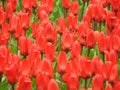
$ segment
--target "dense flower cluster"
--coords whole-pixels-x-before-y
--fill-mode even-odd
[[[62,86],[64,82],[66,85],[66,90],[120,90],[120,80],[119,69],[120,41],[120,0],[82,0],[82,5],[76,0],[60,0],[61,6],[64,12],[64,15],[57,18],[57,22],[52,22],[49,18],[53,11],[54,11],[57,0],[39,0],[41,1],[36,0],[1,0],[0,7],[0,83],[2,83],[2,78],[5,77],[7,81],[11,86],[11,90],[32,90],[33,84],[32,79],[35,78],[35,81],[37,90],[64,90]],[[12,53],[11,43],[13,38],[17,41],[17,49],[16,53]],[[21,10],[17,10],[19,3],[18,1],[21,1],[21,6]],[[59,81],[55,77],[56,74],[60,75]],[[94,55],[90,56],[93,50]],[[29,32],[30,38],[27,34],[28,30]],[[33,22],[32,23],[31,18],[34,18]],[[85,8],[87,9],[85,13]]]

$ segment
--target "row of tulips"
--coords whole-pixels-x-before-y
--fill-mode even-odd
[[[32,90],[32,79],[35,78],[36,88],[38,90],[119,90],[120,88],[119,64],[120,42],[120,9],[119,11],[120,5],[120,1],[116,0],[83,0],[82,9],[80,12],[81,7],[78,0],[61,0],[60,4],[61,4],[64,11],[64,16],[57,17],[57,22],[52,22],[49,17],[55,9],[54,7],[57,1],[53,0],[39,0],[41,1],[33,0],[1,0],[0,7],[0,83],[3,83],[3,77],[7,78],[7,82],[11,85],[10,89],[12,90],[16,89],[17,90]],[[13,38],[17,41],[17,49],[16,53],[12,53],[11,42]],[[91,58],[90,55],[92,50],[96,50],[99,52],[94,54]],[[59,73],[60,77],[58,82],[56,78],[55,78],[56,73]],[[21,5],[21,11],[17,10],[17,5]],[[82,54],[86,47],[87,48],[86,55]],[[27,32],[31,30],[30,37],[28,37]],[[63,83],[66,83],[66,88],[63,89]],[[35,19],[31,22],[31,18]],[[85,10],[86,6],[87,8],[86,13]],[[80,16],[81,20],[78,20]]]

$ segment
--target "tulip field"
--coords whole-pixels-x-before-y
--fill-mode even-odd
[[[0,0],[0,90],[120,90],[120,0]]]

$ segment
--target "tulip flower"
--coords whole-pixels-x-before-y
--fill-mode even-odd
[[[20,76],[30,77],[31,75],[31,65],[29,61],[28,60],[24,60],[20,62],[20,69],[19,67],[20,71]]]
[[[10,32],[14,32],[18,29],[17,28],[19,21],[19,17],[17,15],[13,14],[10,20]]]
[[[64,18],[62,17],[61,16],[58,20],[57,25],[58,25],[58,29],[57,29],[60,34],[62,34],[66,29],[66,22]]]
[[[7,3],[6,8],[6,18],[9,19],[12,17],[13,13],[13,8],[11,3],[9,3],[11,2]]]
[[[119,90],[120,88],[120,82],[116,82],[114,86],[113,90]]]
[[[42,62],[41,64],[41,68],[42,72],[46,73],[50,78],[52,78],[54,74],[52,63],[49,59],[45,58]]]
[[[70,7],[70,12],[74,14],[74,15],[78,15],[79,11],[79,3],[77,1],[73,1]]]
[[[48,42],[47,44],[46,42],[45,49],[45,55],[49,60],[54,61],[55,57],[55,45],[51,44],[53,43]]]
[[[48,89],[46,90],[59,90],[57,82],[53,79],[51,79],[48,84],[48,88],[47,86]]]
[[[32,80],[31,82],[30,78],[22,76],[19,80],[18,82],[18,86],[17,86],[16,90],[32,90]]]
[[[36,75],[36,80],[37,90],[48,90],[47,87],[47,86],[49,82],[49,76],[47,74],[43,73],[41,73],[41,72]],[[53,87],[52,89],[54,89]]]
[[[92,83],[92,90],[104,90],[103,87],[103,77],[101,75],[98,75],[94,76]]]
[[[113,87],[109,84],[108,84],[105,89],[106,90],[113,90]]]
[[[4,8],[0,7],[0,17],[1,15],[0,22],[0,27],[6,20],[6,14],[3,9]]]
[[[62,0],[62,5],[64,9],[69,9],[70,7],[70,0]]]
[[[17,7],[17,4],[18,0],[7,0],[9,1],[7,2],[12,4],[12,8],[14,12],[15,11]]]
[[[86,40],[86,46],[89,48],[93,48],[94,47],[96,43],[96,39],[94,33],[94,31],[90,31],[87,35]]]
[[[58,58],[57,65],[58,63],[57,67],[57,71],[62,74],[65,72],[67,63],[67,56],[65,52],[63,51],[61,51],[58,56]]]

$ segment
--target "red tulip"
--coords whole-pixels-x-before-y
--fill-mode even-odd
[[[2,29],[0,37],[0,45],[7,45],[7,43],[10,37],[9,28],[9,24],[4,23],[3,25],[2,23]]]
[[[8,56],[9,52],[6,46],[2,45],[4,46],[0,46],[0,74],[4,73],[3,72],[8,59]]]
[[[74,14],[74,15],[78,15],[79,11],[79,3],[77,1],[73,1],[70,7],[70,12]]]
[[[31,0],[22,0],[22,5],[23,9],[27,10],[25,11],[30,11],[31,13],[32,9],[32,5]]]
[[[63,17],[59,17],[61,18],[58,18],[58,23],[57,21],[58,28],[59,29],[57,29],[60,34],[62,34],[66,29],[66,22],[64,18]]]
[[[18,67],[17,69],[16,65],[12,64],[7,64],[5,67],[5,74],[8,82],[13,85],[18,81],[19,72],[18,71]]]
[[[69,9],[70,5],[70,0],[62,0],[62,5],[64,9]]]
[[[20,74],[21,76],[30,77],[31,75],[31,65],[29,61],[27,60],[23,60],[22,62],[21,60],[20,66],[19,70],[20,68]]]
[[[42,21],[44,20],[48,20],[48,16],[47,12],[46,12],[43,10],[39,10],[38,13],[38,18]]]
[[[112,44],[112,48],[116,51],[120,51],[120,39],[118,35],[113,35],[111,38]]]
[[[62,74],[65,72],[67,63],[67,56],[65,52],[63,51],[61,51],[58,56],[57,67],[57,71]]]
[[[76,31],[78,28],[78,16],[76,16],[72,13],[69,13],[68,16],[68,26],[71,31]]]
[[[14,12],[15,11],[17,7],[17,4],[18,0],[7,0],[9,1],[7,2],[12,4],[12,8]]]
[[[48,15],[49,13],[48,4],[46,3],[44,4],[40,4],[42,5],[38,6],[38,16],[40,16],[41,11],[45,11]]]
[[[54,74],[52,63],[49,59],[45,58],[42,62],[41,66],[42,72],[47,74],[50,78],[52,78]]]
[[[17,15],[13,14],[10,20],[10,32],[14,32],[18,29],[17,28],[19,21],[19,17]]]
[[[45,52],[45,46],[46,42],[45,38],[41,35],[38,35],[37,39],[36,40],[37,45],[38,44],[40,48],[40,52],[43,53]]]
[[[18,43],[20,51],[22,55],[27,55],[28,54],[27,45],[27,38],[25,36],[21,36],[19,39]]]
[[[92,83],[92,90],[103,90],[103,77],[101,75],[97,75],[95,76],[94,77]]]
[[[119,4],[120,6],[120,1],[114,0],[110,0],[110,3],[112,7],[112,10],[116,13],[117,13],[120,7]]]
[[[106,90],[113,90],[113,87],[109,84],[108,84],[105,89]]]
[[[53,79],[51,79],[48,84],[48,88],[47,86],[48,89],[46,90],[59,90],[59,88],[57,82]]]
[[[0,21],[0,27],[4,22],[5,24],[6,18],[6,14],[3,9],[4,8],[0,7],[0,18],[1,16]]]
[[[23,76],[23,78],[22,76],[18,82],[18,85],[16,89],[17,90],[32,90],[32,82],[30,78],[26,77]]]
[[[27,29],[30,27],[30,15],[27,13],[21,12],[20,15],[19,15],[22,26],[22,28],[26,30]]]
[[[37,74],[41,72],[41,61],[42,63],[41,59],[35,59],[31,65],[32,65],[32,72],[33,76],[36,76],[37,78]]]
[[[107,40],[103,33],[101,33],[98,40],[98,48],[100,53],[104,53],[104,50],[105,52],[108,48],[107,44]]]
[[[120,88],[120,82],[116,82],[114,86],[113,90],[119,90]]]
[[[37,90],[47,90],[47,86],[49,82],[49,76],[47,74],[43,73],[38,73],[36,77],[36,80]],[[53,87],[53,89],[54,89],[54,88]]]
[[[90,31],[87,35],[86,40],[86,45],[88,48],[92,48],[95,47],[96,41],[96,40],[95,36],[94,31]]]
[[[55,45],[53,45],[53,44],[48,42],[47,44],[46,42],[45,49],[45,55],[50,61],[54,61],[55,57]]]
[[[111,61],[113,65],[117,64],[118,62],[118,57],[117,53],[113,50],[110,50],[110,52],[105,51],[107,52],[105,52],[106,60],[107,61]]]
[[[75,73],[72,73],[68,74],[64,75],[66,74],[64,74],[63,78],[66,79],[67,86],[67,90],[78,90],[78,86],[79,88],[78,83],[79,85],[78,81],[78,77]]]
[[[36,8],[38,4],[37,1],[38,0],[32,0],[31,3],[32,7],[35,8]]]
[[[72,33],[68,32],[64,32],[61,39],[62,43],[62,46],[63,50],[67,50],[65,51],[71,50],[71,47],[74,40],[73,35]]]
[[[10,2],[6,4],[6,18],[9,19],[12,17],[13,13],[13,8],[11,3]]]
[[[81,47],[78,41],[74,41],[72,45],[70,55],[72,60],[73,59],[78,59],[80,57],[81,51]]]
[[[118,65],[117,64],[112,67],[109,79],[109,82],[116,83],[118,80]]]
[[[24,31],[22,27],[22,23],[20,21],[17,25],[17,28],[14,34],[15,39],[19,39],[20,36],[24,35],[25,32]]]

